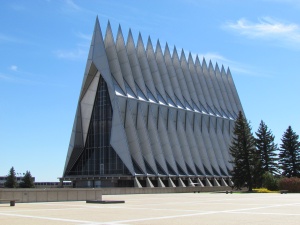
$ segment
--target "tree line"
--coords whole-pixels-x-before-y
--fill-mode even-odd
[[[33,188],[35,187],[34,182],[34,180],[30,172],[31,171],[26,171],[25,175],[22,178],[21,182],[19,183],[18,184],[17,179],[14,167],[12,167],[9,171],[8,176],[7,174],[6,180],[4,184],[4,187],[7,188],[19,188],[17,187],[24,188]]]
[[[229,150],[232,156],[232,160],[229,162],[233,164],[233,169],[231,172],[234,187],[239,189],[246,186],[250,192],[254,188],[266,187],[266,183],[274,189],[276,188],[276,179],[280,177],[300,177],[300,142],[298,141],[299,137],[293,130],[291,126],[288,126],[281,139],[282,142],[279,147],[274,142],[275,138],[268,126],[262,121],[261,122],[258,129],[255,133],[256,137],[252,134],[250,125],[241,112],[239,112],[238,118],[237,118],[233,132],[233,138]]]

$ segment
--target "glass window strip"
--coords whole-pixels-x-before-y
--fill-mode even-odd
[[[154,103],[158,103],[158,102],[147,86],[146,87],[146,88],[148,96],[149,101]]]
[[[185,108],[181,102],[175,94],[176,103],[178,108],[185,109]]]
[[[126,81],[124,80],[125,87],[127,92],[127,97],[137,99],[137,97]]]
[[[143,93],[139,87],[135,81],[135,83],[137,92],[138,96],[137,96],[139,100],[148,101],[150,100],[143,94]]]
[[[123,91],[118,83],[115,79],[113,75],[112,74],[112,78],[115,91],[116,95],[122,96],[126,96],[126,95]]]
[[[158,91],[156,88],[156,90],[158,98],[158,100],[159,104],[166,105],[168,104],[166,102]]]
[[[166,93],[168,104],[169,106],[174,107],[178,107],[176,105],[168,94],[166,91]]]

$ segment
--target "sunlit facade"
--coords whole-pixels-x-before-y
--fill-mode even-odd
[[[231,185],[230,176],[231,169],[229,149],[234,123],[239,111],[243,111],[230,71],[206,61],[199,62],[198,55],[194,60],[190,53],[187,58],[183,50],[179,55],[175,47],[171,53],[167,44],[163,50],[158,41],[154,49],[150,37],[145,46],[140,34],[135,43],[130,30],[126,43],[120,26],[115,40],[110,25],[107,26],[105,37],[103,38],[98,18],[96,22],[77,108],[63,175],[63,179],[72,181],[74,187],[181,187],[198,185],[205,186],[224,186]]]

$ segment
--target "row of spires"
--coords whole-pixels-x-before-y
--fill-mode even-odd
[[[228,66],[227,68],[227,72],[225,72],[226,71],[223,64],[221,66],[221,70],[219,68],[219,66],[217,62],[216,62],[214,67],[210,58],[208,65],[207,64],[204,56],[203,55],[202,62],[202,64],[197,53],[194,59],[192,54],[189,50],[188,58],[188,62],[190,62],[190,60],[195,64],[198,60],[201,66],[210,67],[211,67],[215,70],[218,70],[222,72],[223,70],[226,74],[230,73],[230,70]],[[105,36],[105,40],[108,35],[109,35],[113,36],[112,29],[109,21],[108,20],[107,27]],[[125,38],[124,40],[123,35],[122,29],[120,24],[119,23],[117,36],[115,41],[117,42],[118,38],[123,38],[125,43]],[[128,44],[129,40],[135,43],[133,39],[131,28],[129,28],[128,36],[127,38],[127,42]],[[165,50],[164,54],[168,53],[166,52],[171,52],[168,43],[166,42],[165,46]],[[146,49],[149,45],[153,46],[152,43],[150,35],[148,37],[147,44]],[[138,38],[138,45],[140,42],[143,43],[142,36],[140,32],[139,31]],[[181,49],[181,53],[180,60],[183,58],[186,59],[184,49]],[[157,47],[158,45],[161,50],[161,45],[159,40],[158,38],[155,48],[159,48]],[[176,53],[178,56],[178,52],[176,46],[174,46],[173,51],[173,55]]]
[[[221,96],[222,100],[216,96],[216,98],[211,97],[211,101],[204,98],[200,101],[201,96],[199,94],[199,87],[195,87],[193,90],[189,89],[188,92],[194,92],[196,95],[198,100],[208,112],[207,108],[216,109],[219,113],[225,110],[230,111],[235,118],[239,111],[243,111],[234,85],[229,68],[227,68],[227,73],[223,65],[222,65],[220,70],[217,62],[214,68],[210,59],[208,67],[204,56],[201,64],[198,55],[193,59],[191,52],[189,52],[187,61],[183,48],[179,57],[176,47],[174,47],[172,56],[167,42],[163,53],[159,40],[158,40],[154,52],[154,50],[150,36],[148,37],[147,46],[144,45],[140,32],[136,46],[130,28],[126,44],[120,24],[115,42],[114,40],[110,22],[108,22],[104,40],[105,50],[110,53],[119,60],[119,64],[125,63],[129,63],[128,60],[130,54],[136,54],[139,56],[146,53],[149,66],[153,59],[158,65],[162,60],[166,66],[166,62],[174,64],[179,64],[179,67],[185,66],[189,71],[193,70],[203,74],[206,73],[212,73],[216,76],[222,77],[225,76],[234,87],[233,95],[234,101],[230,100],[225,96]],[[122,71],[122,75],[118,75],[125,79],[136,95],[136,92],[133,77]],[[166,101],[165,89],[167,93],[167,87],[160,87],[156,85],[156,87],[148,87],[154,94],[156,88]],[[136,79],[135,81],[142,86],[147,82],[140,82]],[[124,57],[118,57],[121,51],[125,51],[122,53]],[[184,102],[182,98],[177,95],[180,101]],[[125,87],[121,84],[121,88],[125,91]],[[193,105],[192,102],[187,99],[190,105]],[[175,103],[175,99],[170,96]],[[113,71],[110,72],[117,76]],[[132,67],[127,69],[131,71]],[[116,49],[112,51],[110,48]],[[130,52],[134,50],[136,53]],[[219,100],[219,104],[215,102]],[[235,104],[231,104],[231,102],[235,102]],[[114,51],[117,50],[117,55]],[[151,77],[151,74],[146,75]],[[190,99],[193,99],[191,94]],[[189,96],[191,93],[187,93]]]

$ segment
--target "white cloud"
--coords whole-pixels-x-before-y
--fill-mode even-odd
[[[277,43],[292,47],[296,47],[299,48],[300,40],[300,28],[298,24],[292,23],[287,23],[279,21],[269,17],[263,17],[258,20],[258,22],[254,23],[243,18],[235,22],[229,22],[222,26],[226,29],[234,31],[240,34],[249,38],[255,39],[272,40],[277,42]]]
[[[2,34],[0,32],[0,43],[3,42],[22,42],[22,41],[16,38]]]
[[[88,52],[86,50],[79,48],[78,48],[74,50],[60,50],[54,51],[55,55],[59,58],[71,60],[81,60],[87,58]]]
[[[8,68],[13,71],[18,71],[18,67],[16,65],[12,65]]]
[[[300,7],[300,1],[298,0],[266,0],[264,1],[275,3],[273,2],[278,3],[289,4],[296,7]]]
[[[69,9],[76,11],[80,11],[81,9],[78,5],[71,0],[65,0],[66,5],[70,8]]]
[[[210,52],[207,53],[198,55],[202,58],[204,57],[207,60],[211,60],[213,62],[218,62],[218,64],[223,64],[227,65],[233,62],[233,61],[230,60],[223,56],[218,53]]]
[[[19,4],[13,3],[15,4],[11,4],[10,6],[13,10],[18,11],[23,11],[28,9],[24,6],[25,5]]]
[[[48,77],[40,74],[36,75],[31,73],[25,72],[19,72],[18,76],[12,73],[13,74],[9,74],[1,73],[0,71],[0,81],[23,85],[29,85],[50,86],[54,87],[63,88],[65,87],[65,85],[60,83],[53,83],[48,81],[42,78]],[[23,75],[28,75],[26,74],[31,74],[34,78],[30,77],[32,78],[22,76]]]
[[[218,53],[214,52],[208,52],[206,53],[198,54],[198,56],[201,63],[202,65],[202,60],[204,57],[208,66],[210,60],[215,68],[216,63],[217,63],[220,70],[223,65],[226,72],[228,67],[234,75],[240,75],[258,77],[272,77],[269,73],[261,71],[260,69],[252,67],[248,65],[229,59],[226,57]],[[193,59],[195,59],[197,55],[197,54],[192,54]]]
[[[92,35],[90,34],[84,34],[80,32],[76,33],[77,37],[81,38],[82,39],[87,41],[91,41],[92,37]]]
[[[5,74],[0,73],[0,79],[10,81],[11,79],[11,77]]]
[[[15,83],[30,84],[34,84],[37,83],[28,79],[23,78],[18,76],[7,74],[0,73],[0,80],[2,80],[8,82]]]
[[[92,35],[82,34],[84,33],[78,32],[74,34],[81,39],[81,42],[76,44],[76,46],[75,48],[70,50],[66,50],[62,49],[54,51],[54,53],[58,58],[70,60],[84,60],[86,59],[88,55],[88,51],[90,46],[90,42],[92,38]]]
[[[80,6],[81,5],[76,4],[73,0],[64,0],[63,3],[62,8],[61,6],[61,11],[64,13],[87,13],[95,15],[97,15],[97,12],[92,11]]]

